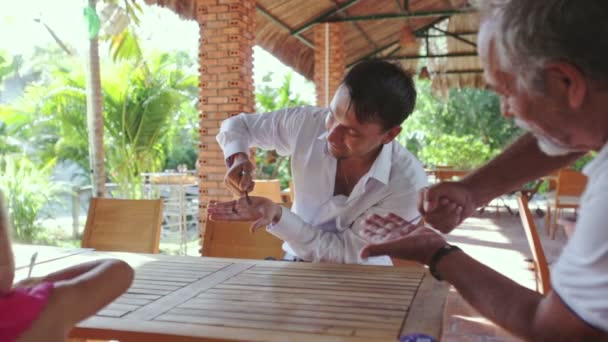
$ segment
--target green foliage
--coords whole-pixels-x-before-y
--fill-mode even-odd
[[[429,82],[418,80],[418,96],[415,111],[403,124],[403,131],[398,140],[421,159],[423,163],[430,165],[445,165],[461,168],[472,168],[484,163],[519,135],[521,131],[511,122],[501,116],[499,100],[496,95],[486,90],[474,89],[451,89],[448,98],[443,100],[433,95]]]
[[[571,167],[576,170],[581,171],[590,161],[594,159],[597,154],[597,152],[589,152],[583,156],[573,163]]]
[[[59,183],[49,181],[51,170],[54,165],[53,161],[41,167],[32,163],[30,160],[23,156],[15,155],[3,155],[0,160],[0,187],[4,194],[11,225],[14,231],[15,237],[18,241],[27,242],[31,242],[36,239],[42,230],[42,226],[38,224],[37,220],[41,209],[59,193],[60,187]]]
[[[478,137],[471,135],[458,136],[450,135],[443,135],[431,140],[420,153],[419,157],[429,165],[442,166],[448,165],[461,169],[468,169],[476,167],[482,164],[496,155],[500,151],[490,149],[490,147],[482,142]]]
[[[131,73],[117,72],[114,78],[106,78],[104,85],[105,119],[104,124],[108,134],[106,153],[108,165],[113,179],[120,184],[122,192],[128,197],[136,198],[140,196],[141,172],[154,172],[162,169],[165,159],[163,144],[170,130],[171,122],[178,112],[182,103],[189,102],[189,89],[196,88],[197,84],[196,77],[184,74],[171,63],[175,62],[165,53],[149,61],[150,75],[142,68],[133,69]]]
[[[197,75],[198,62],[192,58],[185,52],[177,52],[170,55],[166,55],[168,65],[164,70],[172,70],[170,77],[175,84],[180,84],[178,88],[184,99],[176,111],[171,119],[171,123],[167,133],[162,140],[162,144],[166,158],[164,162],[163,169],[175,169],[178,164],[186,164],[189,169],[194,169],[196,165],[196,161],[198,157],[198,145],[199,137],[198,133],[199,117],[197,105],[199,89]]]
[[[5,77],[11,73],[12,71],[11,63],[8,60],[7,54],[3,51],[0,51],[0,91],[1,89],[2,83]]]
[[[292,74],[286,74],[280,87],[278,88],[271,86],[273,75],[272,71],[263,77],[263,84],[256,88],[256,108],[257,112],[268,112],[275,111],[280,109],[306,105],[310,104],[300,98],[299,95],[292,92],[291,85]],[[290,159],[284,156],[280,156],[274,151],[265,151],[258,149],[255,151],[256,173],[256,179],[279,179],[281,183],[281,188],[287,188],[291,179],[290,170]]]
[[[126,60],[132,60],[141,61],[143,58],[143,52],[136,32],[140,22],[139,16],[143,13],[142,9],[137,0],[123,0],[121,7],[129,18],[129,26],[121,32],[115,35],[105,35],[100,38],[103,40],[109,42],[109,52],[115,62],[118,62]],[[120,1],[116,0],[106,0],[103,2],[119,5]]]
[[[140,188],[139,173],[163,170],[167,155],[171,151],[167,146],[182,148],[187,145],[194,149],[194,139],[184,139],[185,122],[194,122],[196,117],[195,101],[197,90],[197,74],[184,66],[187,60],[182,54],[171,55],[163,54],[149,58],[147,65],[152,72],[128,61],[117,67],[104,67],[103,89],[106,160],[111,180],[120,184],[123,196],[137,198]],[[0,106],[0,149],[7,151],[26,148],[37,162],[43,163],[55,158],[59,160],[71,160],[77,162],[84,170],[88,170],[88,146],[86,118],[86,102],[85,79],[81,70],[74,71],[58,68],[53,71],[52,83],[44,85],[34,85],[27,88],[24,96],[10,106]],[[176,139],[181,134],[178,145],[167,143]],[[191,152],[185,152],[189,159],[193,157]],[[187,164],[194,166],[194,159]],[[184,144],[185,140],[192,143]]]

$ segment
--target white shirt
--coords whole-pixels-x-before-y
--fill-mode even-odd
[[[298,107],[262,114],[241,114],[223,121],[217,138],[226,158],[238,152],[247,153],[249,147],[253,146],[268,150],[275,149],[281,155],[291,155],[291,167],[294,185],[295,199],[291,209],[282,208],[282,216],[279,222],[268,227],[268,231],[284,241],[283,248],[286,252],[308,261],[318,262],[355,263],[392,265],[389,256],[374,257],[363,261],[359,255],[361,249],[368,243],[360,234],[365,217],[374,213],[385,215],[392,212],[408,220],[420,218],[417,208],[418,192],[427,185],[427,178],[421,163],[408,151],[395,141],[385,145],[367,173],[357,183],[348,197],[342,195],[334,196],[334,191],[337,160],[327,150],[325,119],[328,112],[327,108],[309,107]]]
[[[583,171],[588,177],[587,187],[581,199],[575,231],[568,242],[551,273],[551,279],[553,288],[569,308],[587,323],[597,328],[608,332],[608,143],[602,149],[595,159],[588,164]]]

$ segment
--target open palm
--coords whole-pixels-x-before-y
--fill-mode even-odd
[[[248,201],[247,197],[242,197],[236,200],[223,202],[211,202],[209,206],[208,211],[211,220],[223,221],[253,221],[251,229],[253,231],[271,223],[275,217],[280,216],[281,210],[280,206],[276,204],[269,199],[264,197],[251,196]]]
[[[376,215],[370,218],[366,219],[363,235],[366,239],[372,243],[363,248],[361,252],[361,257],[366,258],[371,256],[388,255],[398,258],[407,260],[411,260],[426,264],[430,261],[431,256],[440,248],[446,244],[445,240],[441,235],[429,228],[421,224],[413,224],[405,220],[394,214],[390,214],[384,217]]]

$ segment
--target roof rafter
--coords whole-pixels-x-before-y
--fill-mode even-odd
[[[433,11],[421,11],[405,13],[380,13],[367,15],[346,17],[345,18],[333,17],[328,18],[320,22],[333,22],[356,21],[383,20],[413,18],[435,17],[440,16],[449,16],[468,13],[472,12],[475,10],[466,8],[468,9],[453,10]]]
[[[444,58],[457,57],[472,57],[477,56],[477,52],[466,52],[462,53],[452,53],[442,54],[420,55],[411,55],[395,56],[391,56],[382,58],[382,59],[389,60],[407,60],[411,59],[434,58],[441,58],[446,57]]]
[[[308,29],[316,24],[323,22],[327,19],[339,12],[339,11],[344,10],[356,4],[359,0],[349,0],[335,8],[324,13],[311,21],[310,21],[291,31],[291,35],[299,34]]]
[[[397,39],[388,44],[378,48],[369,53],[353,62],[347,65],[347,67],[351,67],[353,65],[361,61],[369,58],[374,56],[383,51],[399,43],[399,39]],[[449,18],[449,16],[445,16],[433,21],[430,23],[414,31],[415,34],[420,34],[427,31],[431,27]],[[399,50],[398,48],[396,51],[392,51],[391,54]]]
[[[256,10],[280,27],[285,30],[298,39],[303,43],[309,47],[313,49],[315,48],[314,44],[304,37],[299,34],[294,34],[293,35],[292,30],[289,26],[273,15],[267,10],[263,7],[261,5],[257,4],[256,6]]]
[[[361,27],[358,22],[353,22],[351,23],[353,26],[370,45],[374,46],[374,48],[378,48],[378,46],[373,40]],[[337,13],[343,13],[344,15],[348,15],[347,9],[343,8],[339,9]],[[337,0],[332,0],[335,4],[338,9],[340,5]]]
[[[448,36],[463,42],[467,44],[476,48],[477,48],[477,44],[465,38],[462,38],[460,35],[443,30],[434,26],[430,28],[438,31]]]

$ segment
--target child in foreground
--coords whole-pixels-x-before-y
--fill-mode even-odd
[[[1,194],[0,197],[0,341],[9,342],[50,341],[48,342],[65,341],[71,329],[79,322],[93,315],[128,289],[133,279],[133,269],[126,263],[120,260],[111,259],[97,260],[77,265],[37,278],[30,278],[13,285],[15,273],[13,256],[9,234],[9,226]]]

